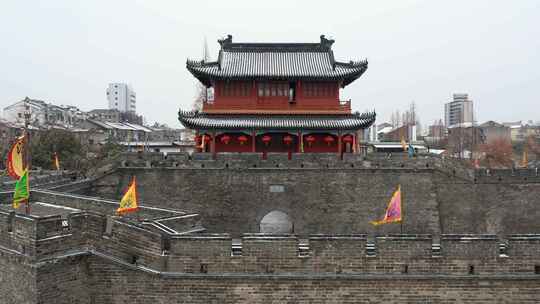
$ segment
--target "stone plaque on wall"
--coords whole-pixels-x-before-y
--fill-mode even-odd
[[[284,192],[284,186],[282,185],[270,185],[269,190],[272,193],[280,193]]]

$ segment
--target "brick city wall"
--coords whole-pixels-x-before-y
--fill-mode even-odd
[[[267,303],[267,301],[322,302],[356,303],[381,297],[391,303],[416,300],[437,301],[440,291],[448,295],[447,300],[487,303],[503,295],[508,299],[533,301],[538,299],[540,263],[540,235],[508,235],[503,238],[493,235],[310,235],[305,236],[245,234],[239,239],[226,234],[182,235],[173,233],[159,233],[129,218],[112,218],[112,225],[107,229],[108,216],[85,211],[72,213],[67,218],[69,230],[54,224],[54,217],[38,217],[2,213],[0,219],[3,238],[0,243],[0,263],[5,271],[0,274],[0,281],[7,282],[13,277],[26,276],[27,286],[36,298],[26,299],[26,303],[126,303],[136,297],[140,303],[166,303],[181,300],[192,303]],[[23,292],[11,285],[2,286],[7,299],[16,299]],[[382,290],[403,290],[393,297],[366,287],[376,285]],[[320,289],[342,287],[330,290],[322,297]],[[21,251],[20,243],[29,246]],[[459,288],[466,289],[458,293]]]
[[[85,190],[107,197],[118,198],[132,176],[136,174],[144,206],[138,216],[113,217],[116,201],[42,190],[32,192],[31,200],[79,209],[63,215],[32,216],[0,210],[0,289],[4,303],[293,303],[536,303],[540,301],[540,238],[537,217],[540,188],[531,175],[526,182],[516,170],[501,181],[502,172],[474,172],[441,160],[363,159],[347,156],[343,161],[332,155],[288,160],[286,155],[268,155],[268,160],[261,160],[259,155],[234,156],[224,155],[213,161],[209,155],[175,156],[150,155],[141,160],[135,153],[115,172],[98,179]],[[396,184],[402,184],[405,219],[402,235],[398,224],[374,228],[366,222],[382,215]],[[293,220],[296,234],[268,235],[244,233],[257,231],[261,217],[272,210],[284,210]],[[199,226],[197,212],[201,213],[208,231],[221,233],[189,234]],[[13,193],[0,193],[1,203],[8,204]],[[194,212],[171,211],[164,207]]]
[[[146,204],[194,211],[201,214],[206,228],[212,232],[226,232],[237,234],[248,232],[259,232],[259,222],[269,211],[277,210],[287,213],[294,225],[294,232],[302,234],[323,233],[347,234],[354,233],[445,233],[512,234],[540,232],[540,224],[535,214],[540,211],[536,200],[540,195],[540,184],[536,182],[536,170],[494,170],[490,172],[470,170],[453,160],[423,157],[411,160],[400,157],[387,158],[379,157],[364,158],[356,155],[345,155],[343,161],[333,154],[326,155],[294,154],[290,161],[285,154],[268,154],[266,161],[257,154],[218,154],[216,161],[208,154],[169,154],[166,158],[160,153],[128,154],[118,170],[90,184],[87,193],[96,193],[101,196],[118,199],[133,175],[137,176],[140,197]],[[402,187],[404,203],[404,222],[402,226],[394,225],[374,228],[368,222],[383,215],[388,201],[398,184]]]

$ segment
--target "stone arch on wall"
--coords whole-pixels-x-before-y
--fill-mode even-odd
[[[261,220],[259,225],[261,233],[270,234],[288,234],[293,232],[293,224],[290,218],[287,214],[283,212],[278,210],[274,210],[266,214]]]

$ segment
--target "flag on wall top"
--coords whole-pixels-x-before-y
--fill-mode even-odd
[[[526,144],[525,147],[523,151],[522,161],[521,162],[521,166],[524,168],[528,168],[528,147]]]
[[[13,200],[13,208],[17,209],[22,201],[28,203],[29,195],[29,189],[28,170],[25,170],[21,177],[20,178],[16,183]]]
[[[16,140],[10,149],[8,153],[7,160],[7,172],[13,179],[18,180],[21,178],[24,173],[24,161],[23,154],[25,142],[25,137],[21,136]]]
[[[60,165],[59,158],[57,152],[54,152],[54,166],[56,170],[60,170]]]
[[[407,144],[403,135],[401,138],[401,145],[403,149],[403,151],[407,151]]]
[[[401,195],[400,184],[397,189],[394,193],[387,207],[385,215],[383,219],[379,221],[371,221],[370,223],[376,226],[383,224],[397,222],[402,222],[401,201]]]
[[[134,212],[138,210],[137,194],[136,189],[136,180],[134,176],[132,180],[132,181],[120,202],[120,206],[117,210],[118,215],[122,215],[130,212]]]

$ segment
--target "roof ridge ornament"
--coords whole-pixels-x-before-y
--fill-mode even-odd
[[[219,45],[220,43],[221,49],[223,49],[225,45],[233,43],[232,42],[232,35],[228,34],[226,38],[219,39],[218,41]]]
[[[321,36],[320,34],[320,43],[322,47],[329,49],[331,49],[332,46],[335,41],[334,39],[327,39],[323,33]]]

